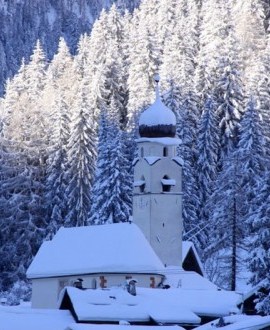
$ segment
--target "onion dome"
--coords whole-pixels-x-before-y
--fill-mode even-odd
[[[159,92],[159,76],[155,75],[154,79],[156,83],[156,98],[154,103],[141,114],[139,121],[139,133],[141,137],[153,138],[166,137],[175,137],[176,129],[176,118],[173,112],[169,108],[165,106],[160,97]]]

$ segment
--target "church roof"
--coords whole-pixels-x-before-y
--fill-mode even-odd
[[[100,289],[92,290],[81,290],[67,286],[66,293],[68,295],[77,319],[80,322],[117,322],[124,320],[129,322],[146,323],[153,321],[157,324],[188,324],[199,325],[201,317],[218,317],[239,312],[237,304],[241,296],[234,292],[222,290],[188,290],[180,288],[158,289],[136,287],[137,296],[131,295],[121,287],[116,287],[104,290]]]
[[[61,227],[52,240],[44,242],[36,255],[27,272],[27,275],[29,279],[96,273],[138,273],[161,274],[164,269],[163,265],[140,230],[135,224],[125,223],[84,227],[66,228]]]
[[[154,103],[141,114],[139,121],[139,133],[141,137],[155,138],[166,137],[175,137],[176,129],[176,118],[174,114],[162,101],[159,94],[159,86],[158,88],[159,77],[156,76],[155,80],[157,85],[156,86],[156,98]]]
[[[182,267],[186,270],[193,270],[202,275],[203,276],[205,276],[205,273],[203,265],[195,247],[193,243],[189,241],[182,241]]]

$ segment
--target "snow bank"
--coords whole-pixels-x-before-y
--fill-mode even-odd
[[[65,330],[70,323],[74,322],[73,318],[69,311],[59,310],[45,310],[39,309],[37,310],[29,308],[21,307],[8,307],[0,306],[0,330],[50,330],[48,329],[57,330]]]

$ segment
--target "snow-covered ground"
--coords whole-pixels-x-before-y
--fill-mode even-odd
[[[0,330],[184,330],[184,328],[177,326],[134,326],[126,325],[123,319],[120,325],[98,324],[76,324],[69,311],[59,310],[31,309],[30,304],[13,307],[5,306],[0,306]],[[270,316],[263,317],[258,316],[234,315],[232,316],[224,317],[225,327],[217,328],[216,325],[218,321],[214,321],[199,327],[194,328],[194,330],[211,330],[215,329],[230,330],[256,330],[263,329],[270,326]]]
[[[0,306],[0,330],[62,330],[66,330],[68,325],[75,322],[69,311],[61,310],[57,310],[31,309],[30,305],[23,305],[21,306],[12,307],[4,306]]]
[[[4,306],[0,306],[0,330],[115,330],[154,330],[183,330],[185,329],[179,326],[132,326],[132,328],[123,321],[121,325],[94,325],[78,324],[74,323],[74,320],[69,311],[59,310],[31,309],[30,305],[23,305],[14,307]]]

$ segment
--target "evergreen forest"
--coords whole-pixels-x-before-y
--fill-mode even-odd
[[[15,74],[9,74],[0,103],[0,289],[10,304],[16,304],[19,298],[29,298],[29,284],[24,274],[42,242],[50,239],[61,226],[81,226],[130,221],[131,216],[133,183],[132,162],[136,154],[136,139],[138,135],[138,117],[154,100],[155,95],[153,75],[158,72],[161,78],[160,85],[163,102],[175,113],[177,120],[177,135],[182,142],[177,151],[183,162],[183,207],[184,239],[193,241],[203,261],[208,278],[224,289],[239,290],[246,278],[252,286],[260,285],[269,292],[270,286],[270,39],[268,28],[269,2],[256,0],[143,0],[136,9],[128,11],[114,4],[107,10],[103,9],[91,28],[87,25],[71,46],[70,34],[58,31],[55,49],[49,48],[44,30],[41,39],[36,32],[35,46],[31,50],[31,55],[21,59]],[[257,305],[259,312],[270,315],[270,296],[266,293],[260,296]]]

